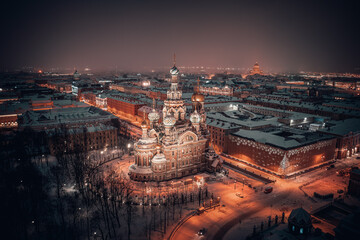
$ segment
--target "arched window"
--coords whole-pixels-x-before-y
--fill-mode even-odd
[[[300,228],[300,234],[303,234],[303,228]]]
[[[293,224],[292,228],[292,231],[295,231],[295,226]]]

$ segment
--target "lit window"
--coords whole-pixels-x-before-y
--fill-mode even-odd
[[[292,231],[295,231],[295,226],[292,226]]]
[[[300,228],[300,234],[303,234],[303,228]]]

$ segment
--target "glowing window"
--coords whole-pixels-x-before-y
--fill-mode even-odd
[[[295,231],[295,226],[292,226],[292,231]]]
[[[303,234],[303,228],[300,228],[300,234]]]

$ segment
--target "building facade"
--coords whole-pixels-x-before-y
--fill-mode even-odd
[[[228,146],[228,155],[235,157],[257,167],[270,171],[280,176],[286,176],[299,171],[319,165],[327,161],[334,159],[334,155],[336,143],[336,139],[332,137],[327,136],[316,133],[305,133],[301,135],[300,131],[291,132],[287,130],[275,130],[271,132],[267,129],[263,131],[251,130],[240,130],[236,133],[232,133],[229,137]]]

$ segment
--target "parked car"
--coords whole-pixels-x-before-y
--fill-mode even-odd
[[[336,172],[338,176],[344,176],[345,175],[345,171],[344,170],[340,170]]]
[[[198,231],[198,235],[205,235],[205,234],[207,230],[206,228],[203,228]]]
[[[265,188],[264,193],[266,193],[267,194],[272,192],[273,191],[273,187],[269,186]]]
[[[205,212],[205,208],[203,207],[199,207],[201,208],[197,209],[197,213],[196,211],[197,215],[199,215],[204,212]]]
[[[240,194],[240,193],[236,193],[236,196],[240,198],[244,198],[245,197]]]
[[[329,166],[325,169],[329,170],[335,167],[333,163],[332,165]]]

